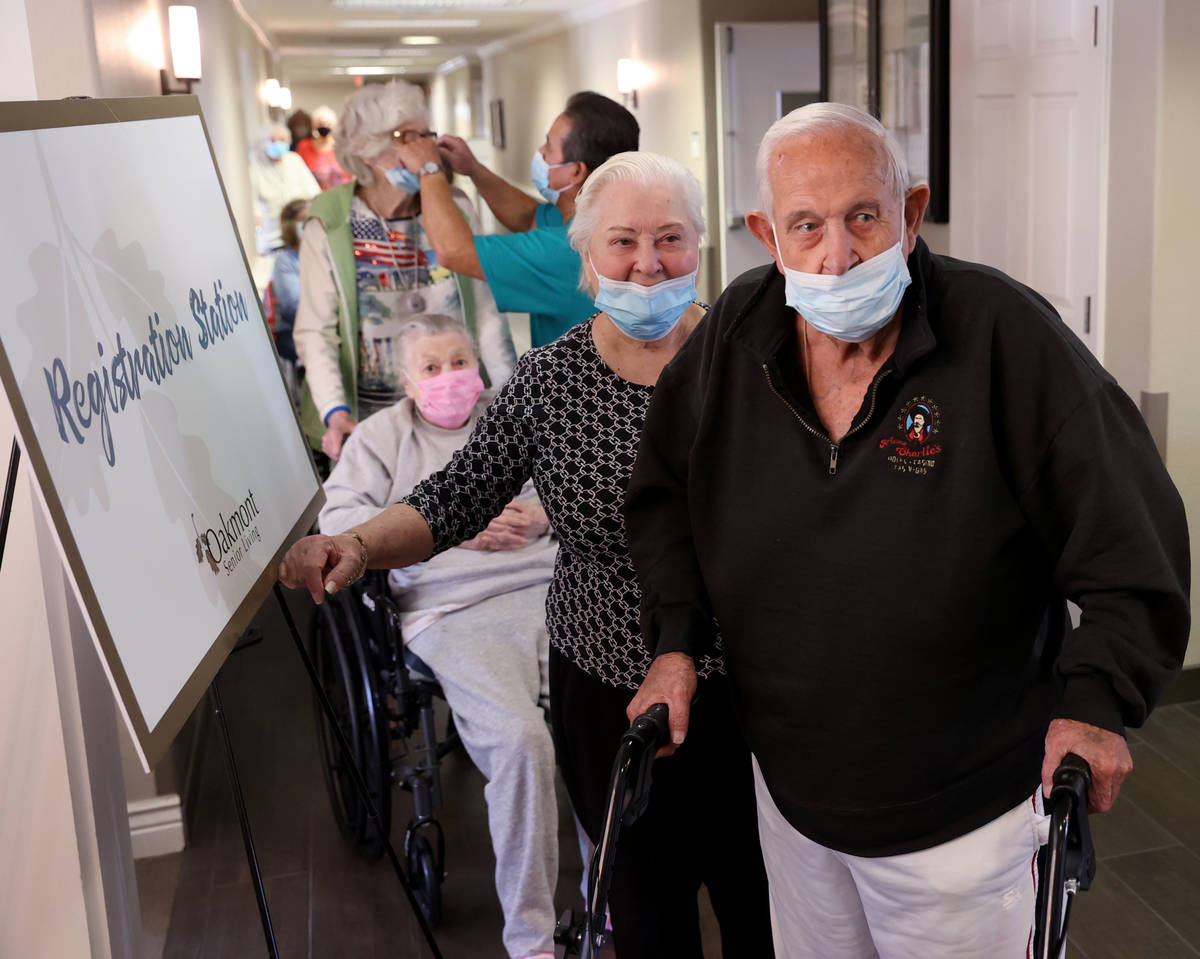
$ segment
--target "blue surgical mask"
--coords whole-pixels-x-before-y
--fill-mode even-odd
[[[396,188],[407,193],[420,193],[420,179],[419,175],[409,170],[401,163],[385,172],[387,179]]]
[[[607,315],[622,333],[638,341],[654,341],[662,339],[672,331],[687,308],[697,297],[696,281],[697,271],[648,286],[629,281],[617,281],[601,275],[591,263],[589,254],[589,264],[597,276],[598,289],[594,302],[596,307]]]
[[[549,186],[548,177],[551,169],[567,165],[574,160],[552,165],[548,164],[540,149],[536,149],[532,157],[530,175],[533,184],[545,201],[551,204],[555,204],[558,198],[565,188],[556,190]]]
[[[901,241],[894,246],[838,275],[808,273],[784,266],[786,303],[817,330],[844,342],[860,343],[879,332],[894,316],[911,281]],[[776,233],[776,248],[780,244]]]
[[[278,141],[269,141],[266,146],[265,151],[268,157],[273,160],[279,160],[289,149],[289,144]]]

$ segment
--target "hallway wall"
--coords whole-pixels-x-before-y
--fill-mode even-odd
[[[1200,63],[1195,55],[1200,38],[1200,5],[1193,0],[1164,0],[1162,32],[1163,53],[1158,124],[1150,341],[1149,391],[1169,393],[1167,464],[1183,497],[1193,529],[1193,540],[1200,516],[1200,379],[1195,372],[1200,351],[1200,325],[1197,321],[1196,258],[1198,249],[1197,226],[1200,222],[1200,197],[1196,189],[1196,159],[1200,154],[1200,113],[1195,104],[1200,85]],[[1200,646],[1194,630],[1187,665],[1200,665]],[[1200,576],[1193,561],[1192,596],[1197,597]],[[1109,229],[1121,229],[1116,222]]]
[[[197,6],[201,39],[203,80],[193,88],[200,102],[218,166],[237,224],[243,247],[254,261],[254,210],[249,177],[249,148],[268,121],[267,109],[258,94],[259,87],[269,74],[270,56],[254,33],[235,11],[230,0],[211,0]]]
[[[586,88],[621,101],[616,84],[616,64],[621,57],[644,62],[653,74],[644,89],[638,90],[639,106],[633,110],[641,128],[640,148],[673,156],[690,169],[705,186],[708,181],[708,156],[705,146],[706,114],[698,23],[700,15],[700,0],[660,0],[628,4],[614,4],[618,9],[598,15],[591,6],[566,28],[482,49],[484,109],[497,97],[504,101],[506,149],[495,151],[495,170],[528,190],[531,153],[544,142],[545,133],[570,94]],[[702,255],[701,289],[703,293],[704,265],[710,259],[707,237]],[[715,210],[715,195],[708,204]]]
[[[293,96],[293,110],[302,109],[310,113],[318,106],[327,105],[340,114],[346,97],[353,93],[356,88],[350,77],[343,80],[332,80],[325,82],[289,83]]]

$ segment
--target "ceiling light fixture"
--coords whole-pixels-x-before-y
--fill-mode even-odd
[[[331,68],[331,72],[339,75],[354,76],[381,76],[406,73],[408,69],[404,66],[376,66],[343,66]]]
[[[525,0],[333,0],[333,7],[341,9],[363,9],[380,10],[387,9],[421,11],[468,8],[473,10],[482,9],[500,9],[522,5]]]
[[[375,58],[379,57],[408,59],[431,55],[423,51],[399,48],[325,46],[294,46],[278,48],[278,56],[285,58],[315,58],[327,61],[330,57],[343,58]]]
[[[476,29],[482,24],[478,19],[369,19],[365,20],[339,20],[334,22],[337,29],[352,30],[393,30],[400,32],[407,30],[438,29]]]
[[[442,39],[438,36],[426,35],[407,35],[400,38],[401,44],[411,46],[427,46],[438,45],[442,43]]]

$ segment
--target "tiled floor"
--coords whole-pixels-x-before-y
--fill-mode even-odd
[[[368,864],[356,858],[341,839],[332,820],[316,755],[310,687],[272,598],[258,617],[266,641],[234,655],[221,674],[221,687],[253,826],[280,952],[283,959],[343,959],[429,956],[387,861]],[[1200,702],[1160,708],[1145,729],[1129,734],[1136,767],[1113,813],[1092,819],[1099,862],[1096,881],[1073,907],[1069,956],[1085,959],[1200,957]],[[182,855],[138,862],[148,957],[172,959],[239,959],[267,955],[218,743],[211,735],[201,773],[201,795],[187,850]],[[493,859],[489,844],[480,775],[461,752],[445,759],[442,776],[447,802],[440,816],[447,833],[448,876],[438,942],[445,959],[502,959],[500,913],[492,885]],[[573,826],[565,802],[560,803],[560,908],[578,905],[580,866]],[[395,818],[404,823],[411,799],[398,791],[394,798]],[[710,959],[721,955],[707,915],[706,951]],[[291,604],[304,625],[307,600],[291,593]]]
[[[1090,891],[1078,897],[1070,923],[1071,955],[1093,959],[1131,957],[1200,957],[1200,702],[1158,709],[1144,728],[1129,733],[1135,768],[1112,812],[1091,820],[1098,861],[1096,879]]]

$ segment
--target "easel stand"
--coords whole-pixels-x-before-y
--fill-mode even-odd
[[[274,594],[318,699],[334,731],[340,748],[347,759],[352,778],[372,821],[384,840],[387,854],[434,959],[444,959],[437,944],[432,930],[417,903],[407,876],[387,834],[383,830],[379,812],[371,798],[367,785],[344,732],[337,719],[332,705],[323,689],[310,655],[305,647],[280,587],[275,584]],[[269,956],[273,959],[279,959],[279,955],[231,740],[216,678],[208,689],[209,698],[221,736],[226,768],[233,794],[247,859]],[[3,499],[0,503],[0,567],[2,565],[20,458],[20,448],[14,436],[7,470]]]
[[[209,699],[221,736],[226,768],[233,795],[251,877],[269,956],[273,959],[278,959],[279,955],[253,838],[248,814],[237,768],[235,757],[216,676],[208,688]]]
[[[14,435],[12,443],[2,504],[0,508],[0,566],[2,566],[4,552],[15,489],[16,478],[20,459],[20,450],[17,440]]]

